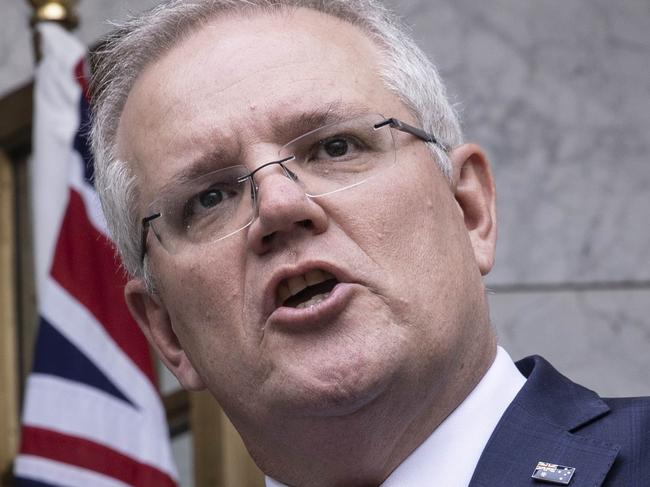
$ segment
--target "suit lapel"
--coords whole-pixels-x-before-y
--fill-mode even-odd
[[[573,487],[596,487],[601,486],[621,447],[575,433],[585,424],[596,420],[609,413],[609,408],[594,392],[572,382],[555,370],[550,364],[540,357],[534,356],[517,363],[518,368],[529,379],[504,414],[487,444],[473,475],[469,487],[520,486],[542,487],[553,485],[534,480],[530,477],[539,461],[574,467],[576,471],[569,485]]]

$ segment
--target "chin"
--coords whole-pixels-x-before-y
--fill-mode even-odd
[[[394,369],[384,362],[368,361],[368,357],[361,358],[357,355],[344,357],[343,360],[337,360],[333,357],[321,360],[312,360],[298,364],[288,364],[275,370],[276,376],[267,391],[273,399],[275,411],[282,410],[289,414],[307,417],[334,417],[354,414],[365,408],[382,396],[394,381]]]

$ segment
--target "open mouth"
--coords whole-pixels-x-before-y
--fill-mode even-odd
[[[302,275],[292,277],[281,282],[276,291],[276,302],[279,306],[283,306],[301,309],[316,305],[327,298],[333,289],[339,282],[333,275],[325,271],[318,269],[313,269]]]

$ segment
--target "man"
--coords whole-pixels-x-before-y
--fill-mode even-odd
[[[97,185],[111,230],[131,278],[125,292],[130,310],[165,363],[187,390],[209,389],[234,424],[270,486],[501,486],[536,485],[536,478],[579,485],[642,485],[649,477],[650,401],[607,401],[562,377],[540,358],[525,359],[517,369],[505,352],[497,347],[481,279],[493,266],[496,236],[494,185],[486,156],[477,145],[463,143],[457,119],[434,68],[383,7],[371,0],[300,1],[214,0],[170,3],[124,25],[104,47],[95,84],[94,144],[97,160]]]

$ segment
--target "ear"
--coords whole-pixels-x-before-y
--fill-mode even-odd
[[[195,391],[204,389],[205,385],[183,349],[174,330],[167,310],[158,295],[148,293],[142,279],[135,278],[128,281],[125,287],[125,299],[131,314],[140,327],[150,344],[156,351],[165,365],[176,377],[185,389]]]
[[[493,266],[495,257],[497,229],[496,220],[496,195],[494,182],[489,163],[485,154],[479,146],[474,144],[464,144],[454,149],[450,155],[453,168],[453,182],[455,197],[463,215],[466,228],[469,234],[476,261],[482,275],[488,274]]]

